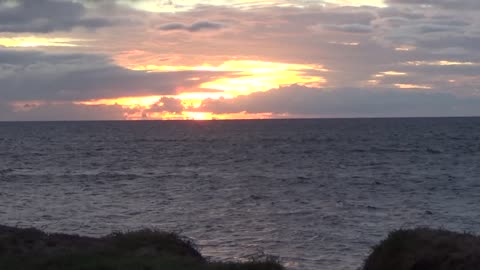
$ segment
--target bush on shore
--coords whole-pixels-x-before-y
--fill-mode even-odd
[[[36,229],[24,229],[0,226],[0,269],[5,270],[150,270],[284,270],[278,261],[269,257],[261,260],[245,262],[213,262],[205,259],[200,253],[194,244],[188,239],[175,234],[153,230],[142,230],[134,232],[116,233],[100,238],[63,234],[48,234]]]
[[[0,226],[0,270],[7,270],[193,270],[286,270],[277,259],[268,256],[247,262],[216,262],[205,259],[200,253],[192,241],[176,234],[152,230],[145,230],[123,233],[114,233],[100,238],[96,238],[64,234],[48,234],[36,229],[24,229]],[[480,237],[470,234],[423,228],[413,229],[392,231],[389,236],[375,247],[364,263],[362,270],[480,270]]]
[[[418,229],[402,230],[392,231],[387,238],[374,248],[370,256],[366,259],[363,270],[476,270],[480,269],[480,237],[466,233],[457,233],[439,229],[419,228]]]

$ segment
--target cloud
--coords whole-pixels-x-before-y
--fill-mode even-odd
[[[148,109],[143,111],[145,113],[163,112],[176,113],[181,113],[184,109],[184,107],[179,99],[167,97],[162,97],[159,101],[150,106]]]
[[[380,13],[378,18],[372,22],[377,30],[375,34],[376,40],[384,42],[387,44],[409,44],[414,45],[420,48],[433,49],[458,47],[470,50],[478,50],[480,47],[473,44],[480,34],[476,32],[478,25],[475,19],[467,14],[461,17],[453,12],[443,13],[437,10],[431,12],[433,14],[421,13],[417,11],[411,11],[417,16],[406,16],[400,12],[394,13],[392,8]]]
[[[141,6],[139,1],[36,0],[18,1],[15,7],[0,1],[0,29],[7,27],[23,31],[49,32],[49,34],[33,34],[47,38],[59,36],[83,41],[75,48],[40,48],[43,52],[0,48],[0,97],[9,101],[39,99],[54,101],[67,101],[135,95],[173,95],[178,87],[194,87],[213,78],[228,74],[194,71],[172,72],[152,72],[126,69],[152,66],[187,68],[202,65],[219,66],[230,59],[320,65],[329,71],[322,73],[329,90],[297,90],[299,99],[285,88],[231,100],[207,101],[203,104],[219,111],[262,110],[262,105],[252,99],[258,99],[264,102],[266,108],[294,113],[330,114],[336,111],[323,101],[332,100],[344,115],[380,115],[391,111],[380,108],[382,101],[391,106],[393,114],[442,114],[438,103],[444,100],[445,114],[459,115],[475,111],[473,107],[480,92],[479,65],[405,65],[409,62],[439,63],[443,61],[480,63],[480,17],[478,0],[387,0],[388,7],[350,7],[334,5],[309,5],[303,8],[262,5],[254,9],[222,6],[198,5],[173,13],[156,13],[143,11],[150,5]],[[102,28],[95,31],[72,31],[76,26],[97,29],[82,23],[95,18],[115,27]],[[152,106],[151,111],[179,111],[178,101],[169,101]],[[167,35],[167,31],[196,32],[226,29],[215,35]],[[399,85],[419,85],[431,87],[431,92],[392,89]],[[386,71],[403,72],[405,76],[374,77]],[[272,100],[280,102],[291,101],[284,107],[275,106]],[[471,96],[473,103],[469,103],[456,95]],[[62,6],[65,11],[54,13],[54,7]],[[19,33],[7,33],[6,36],[19,36]],[[126,21],[122,24],[116,23],[120,18]],[[95,55],[90,52],[100,52],[106,55]],[[318,107],[331,109],[322,112]],[[113,63],[112,58],[124,66]],[[289,98],[279,98],[282,93]],[[395,98],[404,103],[394,103]]]
[[[67,102],[63,103],[48,103],[37,105],[26,105],[19,110],[8,104],[0,102],[0,121],[51,121],[82,120],[124,120],[124,112],[122,107],[117,105],[80,105]]]
[[[246,96],[240,96],[234,99],[206,100],[198,110],[203,111],[210,111],[218,114],[223,113],[236,113],[240,112],[255,113],[271,112],[275,114],[284,114],[317,117],[377,117],[392,116],[397,117],[420,116],[463,116],[480,115],[480,97],[468,98],[457,97],[451,94],[441,93],[425,92],[410,90],[380,89],[375,90],[361,89],[326,89],[310,88],[295,85],[263,92],[256,93]]]
[[[0,49],[0,99],[11,100],[50,100],[71,101],[121,97],[175,94],[178,87],[191,88],[222,74],[226,74],[220,72],[198,71],[154,72],[129,70],[112,63],[109,58],[101,55],[83,54],[58,54],[35,51],[17,51]],[[196,80],[191,80],[192,76]]]
[[[394,4],[419,5],[440,7],[450,9],[480,9],[480,2],[477,0],[386,0],[386,4]]]
[[[330,70],[325,76],[328,87],[361,87],[375,74],[388,70],[395,70],[403,63],[409,61],[438,60],[461,61],[471,58],[475,59],[480,53],[479,31],[480,27],[475,11],[461,13],[436,7],[426,8],[411,4],[403,5],[396,4],[386,8],[370,7],[341,7],[333,5],[322,6],[318,5],[305,8],[261,6],[253,10],[222,6],[198,6],[183,12],[155,14],[138,10],[128,10],[116,11],[115,16],[105,10],[97,12],[109,18],[121,15],[140,23],[118,26],[101,32],[93,38],[87,33],[77,38],[90,39],[101,38],[91,46],[109,50],[118,55],[120,48],[127,50],[135,49],[147,52],[143,65],[170,65],[193,66],[205,63],[215,65],[226,59],[257,59],[274,62],[319,64]],[[213,28],[224,29],[227,25],[229,30],[217,35],[191,35],[187,37],[175,35],[164,35],[169,31],[193,32],[207,30],[209,24],[217,24]],[[445,88],[446,80],[436,79],[434,87]],[[409,75],[412,80],[420,78],[414,75],[410,71]],[[425,73],[427,79],[438,75]],[[337,44],[357,44],[357,46],[341,46]],[[397,49],[409,47],[409,51]],[[423,83],[411,81],[412,85]],[[114,46],[105,47],[106,42]],[[166,58],[170,59],[166,61],[157,60]],[[198,22],[192,24],[192,18]]]
[[[148,25],[161,25],[167,29],[180,29],[185,32],[189,25],[185,23],[194,18],[203,21],[228,22],[229,30],[219,35],[205,37],[192,35],[186,43],[175,36],[159,36],[164,42],[154,45],[158,51],[167,51],[173,46],[177,55],[195,56],[202,62],[207,62],[220,54],[218,48],[222,48],[221,54],[226,56],[253,59],[264,59],[275,62],[300,63],[313,63],[322,65],[333,72],[325,74],[329,87],[361,87],[372,75],[407,61],[418,60],[459,60],[463,58],[474,57],[479,49],[477,19],[471,14],[460,16],[454,12],[412,7],[394,6],[386,8],[366,7],[355,7],[318,6],[301,9],[289,7],[280,8],[266,7],[259,8],[254,11],[222,7],[203,7],[170,16],[165,14],[155,22]],[[411,51],[395,51],[401,47],[410,47]],[[338,44],[359,44],[354,47],[338,46]],[[182,23],[170,24],[171,20]]]
[[[264,92],[260,92],[232,99],[206,100],[197,111],[219,114],[230,113],[270,113],[274,116],[305,117],[415,117],[422,116],[426,117],[449,116],[480,116],[480,96],[472,97],[460,97],[445,93],[437,93],[417,90],[379,89],[375,90],[361,89],[327,89],[311,88],[295,85]],[[185,109],[179,99],[164,97],[148,108],[123,108],[117,105],[84,105],[67,102],[50,102],[38,104],[26,104],[19,108],[0,102],[0,121],[17,120],[116,120],[123,119],[129,114],[135,114],[145,119],[149,118],[156,113],[170,113],[180,115]]]
[[[345,24],[343,25],[326,25],[325,28],[331,31],[337,31],[351,33],[369,33],[373,31],[372,27],[370,25],[352,24]]]
[[[173,23],[165,24],[157,28],[163,31],[167,31],[182,30],[190,32],[197,32],[205,30],[217,30],[225,27],[223,25],[219,23],[206,21],[201,21],[188,25],[180,23]]]
[[[56,31],[67,31],[71,30],[75,27],[83,27],[89,29],[94,29],[107,26],[111,24],[107,19],[98,17],[86,17],[87,9],[80,3],[71,1],[39,0],[20,0],[16,1],[0,1],[0,32],[12,32],[16,33],[27,32],[31,32],[46,33]]]

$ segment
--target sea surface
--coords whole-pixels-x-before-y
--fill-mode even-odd
[[[205,255],[215,259],[247,259],[252,255],[265,253],[279,256],[288,269],[311,270],[354,270],[360,267],[373,246],[395,229],[427,226],[480,233],[480,118],[419,118],[415,119],[339,119],[305,120],[206,121],[74,122],[38,122],[0,123],[0,224],[24,227],[34,226],[52,232],[63,232],[97,236],[120,230],[124,231],[147,227],[179,232],[195,240]]]

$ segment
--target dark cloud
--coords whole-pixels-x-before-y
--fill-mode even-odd
[[[154,72],[129,70],[114,64],[106,57],[99,55],[77,54],[54,54],[35,51],[13,51],[0,49],[0,98],[8,100],[82,100],[128,96],[138,96],[175,94],[178,87],[193,87],[223,73],[202,71]],[[197,80],[190,80],[193,76]]]
[[[377,10],[374,8],[369,9],[363,8],[346,7],[338,8],[325,8],[313,7],[302,10],[298,10],[292,9],[293,12],[287,12],[284,14],[280,13],[281,17],[285,17],[289,23],[300,25],[315,25],[319,24],[344,25],[353,25],[357,24],[362,25],[367,25],[377,17],[376,14]]]
[[[173,23],[165,24],[157,28],[163,31],[167,31],[182,30],[190,32],[197,32],[205,30],[216,30],[220,29],[224,27],[224,25],[219,23],[206,21],[201,21],[188,25],[180,23]]]
[[[184,109],[184,107],[179,99],[167,97],[162,97],[159,101],[150,106],[147,110],[144,110],[144,113],[165,112],[174,113],[181,113]]]
[[[21,109],[16,109],[9,104],[0,102],[0,121],[55,121],[78,120],[124,120],[124,112],[121,106],[115,105],[84,105],[69,103],[49,103],[38,105],[28,105],[28,104]]]
[[[0,121],[8,120],[10,118],[14,119],[11,114],[13,113],[12,107],[6,102],[2,101],[2,99],[0,99]]]
[[[472,10],[460,13],[458,10],[442,9],[432,3],[432,7],[428,8],[422,8],[413,4],[417,3],[419,4],[423,1],[401,1],[409,6],[401,7],[395,5],[387,9],[378,11],[379,17],[371,22],[375,29],[373,35],[375,40],[381,44],[393,47],[401,47],[402,44],[414,46],[418,50],[422,52],[421,58],[436,57],[440,60],[442,58],[449,57],[450,52],[456,51],[459,56],[462,54],[471,57],[477,55],[480,50],[479,42],[480,37],[478,17],[478,11]],[[465,1],[457,1],[460,6]]]
[[[375,90],[361,89],[317,89],[294,85],[289,87],[285,87],[264,92],[256,93],[246,96],[240,96],[234,99],[206,100],[198,110],[205,111],[211,111],[215,113],[235,113],[239,112],[258,113],[272,112],[276,114],[307,115],[321,117],[368,117],[391,116],[459,116],[480,115],[480,97],[472,98],[461,98],[450,94],[426,92],[411,90],[379,89]]]
[[[35,32],[46,33],[56,31],[68,31],[76,27],[83,27],[89,29],[94,29],[110,25],[110,22],[106,19],[98,17],[90,17],[86,16],[86,8],[80,3],[71,1],[49,0],[20,0],[16,1],[0,1],[0,32]]]

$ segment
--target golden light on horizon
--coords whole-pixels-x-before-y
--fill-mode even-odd
[[[147,107],[155,103],[164,96],[159,95],[154,96],[131,97],[123,97],[107,99],[90,100],[84,101],[80,101],[74,102],[75,104],[88,105],[118,105],[130,108],[137,107],[135,106]]]
[[[177,88],[177,94],[171,95],[159,95],[128,97],[79,101],[75,104],[90,105],[118,105],[136,112],[126,115],[126,119],[143,119],[147,116],[151,119],[194,119],[198,120],[217,119],[238,119],[263,118],[267,115],[253,115],[246,113],[216,115],[210,112],[200,112],[196,111],[205,99],[231,99],[241,95],[247,95],[257,92],[262,92],[288,85],[296,84],[311,87],[321,87],[327,82],[320,74],[329,71],[321,65],[297,64],[283,63],[255,60],[228,60],[216,64],[204,63],[199,65],[185,66],[145,64],[136,65],[123,59],[117,59],[121,65],[133,70],[143,70],[149,72],[201,71],[225,72],[224,76],[215,78],[210,81],[202,82],[192,88]],[[162,97],[174,98],[180,101],[184,109],[182,113],[159,112],[138,113],[142,110],[148,111],[151,106],[158,103]],[[193,76],[188,80],[195,81],[201,80],[200,78]]]
[[[211,120],[213,117],[211,112],[193,112],[187,111],[182,113],[188,118],[186,119],[197,120]]]
[[[31,36],[27,37],[4,37],[0,38],[0,46],[9,47],[22,47],[26,48],[37,47],[74,47],[79,46],[74,42],[82,41],[77,39],[63,38],[56,38],[38,37]]]
[[[144,120],[146,119],[151,120],[228,120],[251,119],[268,119],[274,116],[272,113],[253,113],[243,112],[233,113],[217,114],[210,112],[185,111],[180,113],[162,112],[157,112],[149,113],[147,117],[143,115],[137,113],[129,114],[125,114],[125,120]],[[288,117],[288,115],[281,115],[284,117]]]
[[[119,105],[127,108],[144,107],[146,108],[156,103],[163,97],[179,99],[184,107],[189,108],[197,108],[201,105],[202,101],[208,98],[212,99],[227,98],[234,98],[227,94],[220,92],[185,92],[175,95],[155,95],[149,96],[129,97],[125,97],[106,99],[90,100],[73,102],[76,104],[87,105]]]

